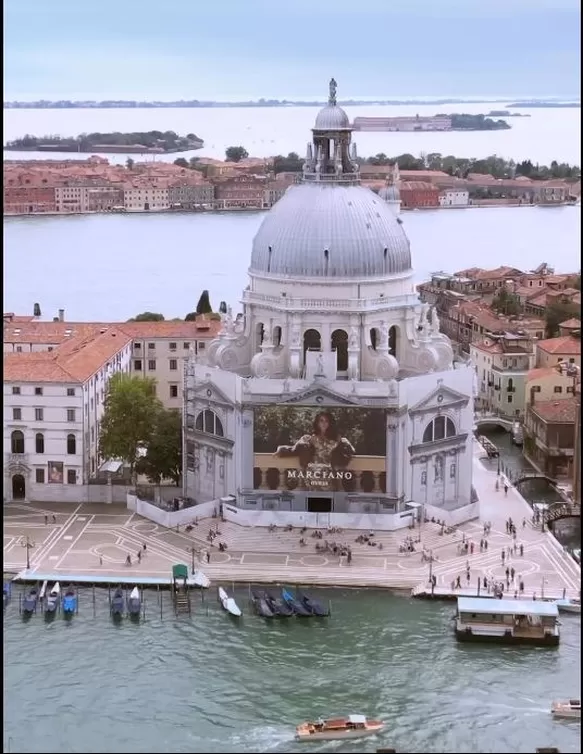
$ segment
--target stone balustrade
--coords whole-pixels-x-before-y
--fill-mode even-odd
[[[415,304],[417,300],[413,293],[395,298],[382,297],[371,299],[339,299],[301,298],[270,296],[246,290],[243,295],[243,302],[247,304],[274,305],[279,310],[298,310],[343,311],[360,312],[373,311],[380,308],[384,310],[395,309]]]

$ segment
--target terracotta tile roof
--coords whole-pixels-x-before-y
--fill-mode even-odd
[[[571,355],[581,355],[581,340],[571,335],[566,335],[558,337],[539,341],[536,346],[543,351],[550,354]]]
[[[530,410],[548,424],[574,424],[578,415],[578,408],[576,400],[572,398],[565,398],[560,400],[536,402],[530,406]]]
[[[560,322],[559,327],[569,329],[579,329],[581,325],[580,319],[575,318],[571,318],[561,323]]]
[[[531,305],[543,308],[547,306],[547,292],[543,290],[539,293],[531,298],[528,299],[528,303]]]
[[[30,353],[5,353],[3,361],[3,378],[5,382],[38,382],[61,383],[76,383],[80,381],[65,370],[57,361],[56,354],[46,351]]]
[[[438,193],[439,189],[434,184],[420,180],[415,180],[413,181],[402,181],[400,188],[401,193],[409,191],[414,191],[419,190],[426,191],[430,191]]]
[[[189,339],[212,338],[217,336],[221,328],[220,320],[204,318],[199,318],[194,322],[177,321],[145,322],[127,322],[119,325],[131,338],[172,338]]]
[[[562,376],[559,370],[554,367],[545,367],[541,368],[535,368],[529,371],[527,375],[527,381],[539,379],[549,376]]]

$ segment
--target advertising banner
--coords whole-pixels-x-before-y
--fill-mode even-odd
[[[352,407],[324,408],[285,405],[259,407],[254,410],[254,488],[277,490],[335,491],[358,492],[382,491],[385,485],[386,449],[386,419],[384,410]]]
[[[63,462],[52,461],[48,461],[48,483],[53,483],[62,484],[64,477],[64,466]]]

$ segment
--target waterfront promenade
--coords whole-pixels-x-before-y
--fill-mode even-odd
[[[569,597],[576,597],[580,589],[580,569],[549,534],[532,525],[529,506],[515,489],[496,491],[496,473],[485,469],[478,457],[484,452],[475,442],[474,483],[480,499],[481,519],[463,524],[452,534],[440,534],[441,526],[428,522],[412,530],[376,533],[374,538],[383,548],[354,542],[360,532],[323,533],[325,540],[352,547],[352,563],[328,553],[318,553],[315,546],[318,540],[305,533],[306,546],[301,546],[299,530],[248,528],[211,518],[203,519],[189,532],[169,530],[116,505],[14,503],[4,505],[4,570],[31,579],[68,581],[125,582],[154,583],[169,582],[173,563],[195,563],[212,581],[303,584],[327,586],[372,586],[408,590],[428,584],[430,573],[436,576],[436,595],[451,592],[451,583],[460,575],[463,589],[454,593],[476,593],[478,578],[505,582],[505,567],[515,568],[515,583],[509,586],[513,594],[520,578],[525,584],[524,597],[561,596],[564,589]],[[518,552],[507,555],[514,542],[505,527],[508,516],[516,523]],[[479,545],[485,521],[492,522],[487,551],[480,552]],[[402,554],[398,550],[407,536],[417,540],[415,553]],[[207,540],[209,530],[220,529],[214,543],[225,542],[228,550],[221,552]],[[462,537],[475,544],[473,554],[459,554]],[[432,564],[422,561],[421,551],[423,546],[435,556]],[[26,537],[29,542],[30,569],[26,569]],[[146,553],[139,563],[136,555],[146,544]],[[124,565],[128,554],[132,557],[132,566]],[[470,580],[466,579],[466,565],[469,560]],[[518,554],[522,543],[523,555]]]

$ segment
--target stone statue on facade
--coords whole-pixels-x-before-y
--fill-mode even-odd
[[[322,353],[320,353],[317,358],[316,373],[317,375],[321,376],[325,375],[324,362]]]
[[[273,345],[272,340],[272,330],[270,325],[266,325],[264,329],[263,335],[262,346],[264,347],[268,347]]]
[[[337,83],[335,79],[331,78],[329,85],[329,99],[328,101],[329,105],[337,105]]]
[[[291,344],[293,347],[297,347],[301,346],[301,332],[299,327],[294,327],[292,331],[292,339]]]
[[[289,393],[290,391],[290,383],[289,379],[286,378],[283,383],[283,393]]]
[[[436,456],[434,464],[434,481],[437,482],[443,480],[443,466],[444,464],[442,456]]]
[[[223,333],[227,335],[233,335],[235,327],[234,321],[232,315],[232,311],[231,307],[227,307],[227,311],[223,315]]]
[[[357,329],[353,327],[350,331],[349,342],[349,347],[355,349],[357,349],[359,344],[358,331]]]
[[[431,332],[434,334],[439,334],[440,330],[440,323],[436,307],[432,307],[431,312]]]

